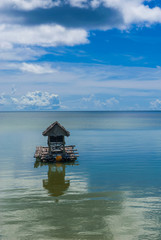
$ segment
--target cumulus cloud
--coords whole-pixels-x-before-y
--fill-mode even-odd
[[[143,0],[132,0],[134,1],[128,0],[104,0],[104,5],[108,7],[113,7],[111,8],[119,9],[123,17],[125,26],[126,25],[135,23],[144,23],[148,22],[150,24],[158,22],[161,23],[161,8],[157,7],[151,8],[147,5],[143,4],[146,2]]]
[[[9,110],[15,110],[13,107],[12,97],[15,93],[16,89],[13,90],[13,87],[11,90],[11,93],[7,95],[6,93],[1,93],[0,96],[0,109],[2,110],[6,110],[4,111]],[[11,108],[9,107],[12,106]]]
[[[107,105],[111,105],[118,104],[120,102],[114,97],[111,98],[106,100],[104,104]]]
[[[0,106],[2,110],[11,110],[9,111],[16,110],[23,110],[30,111],[34,110],[39,111],[44,111],[49,110],[47,111],[55,110],[60,108],[60,103],[59,96],[55,94],[47,92],[39,91],[29,92],[25,95],[18,97],[15,96],[16,90],[17,89],[13,86],[11,90],[11,93],[7,95],[8,94],[2,93],[0,95]]]
[[[119,101],[119,100],[114,97],[109,98],[105,99],[101,99],[101,98],[94,95],[89,95],[91,96],[83,97],[81,100],[82,104],[83,103],[81,107],[83,110],[83,108],[85,109],[89,109],[106,110],[117,109],[117,106],[118,108],[120,102]]]
[[[49,92],[34,91],[36,92],[29,92],[25,95],[18,98],[13,97],[11,98],[13,103],[21,110],[54,110],[59,108],[60,107],[60,103],[58,95],[47,93]]]
[[[50,65],[46,64],[41,65],[37,64],[26,63],[22,63],[22,65],[20,67],[21,70],[26,72],[30,72],[36,74],[48,74],[52,73],[57,72],[57,70],[52,68],[51,67]]]
[[[59,5],[59,1],[45,0],[1,0],[0,5],[1,8],[4,8],[9,7],[18,9],[31,10],[37,8],[44,8],[44,9]]]
[[[83,97],[82,100],[83,102],[87,102],[87,103],[92,101],[94,97],[93,93],[92,95],[91,95],[87,97]]]
[[[101,29],[106,30],[114,28],[122,29],[126,29],[133,24],[142,25],[150,25],[156,23],[161,23],[161,9],[159,6],[151,7],[148,5],[149,1],[139,0],[68,0],[64,1],[58,0],[53,1],[51,0],[0,0],[0,48],[12,49],[13,45],[29,46],[43,46],[43,47],[64,45],[71,46],[88,43],[88,32],[93,29]]]
[[[7,97],[6,99],[5,94],[1,94],[0,97],[0,105],[4,105],[7,104]]]
[[[154,110],[161,110],[161,100],[160,99],[156,99],[156,100],[150,102],[150,108]]]
[[[65,45],[72,46],[78,44],[86,43],[88,42],[87,37],[88,36],[87,32],[82,29],[67,29],[59,25],[43,25],[31,27],[23,27],[19,25],[0,25],[0,40],[1,44],[4,43],[9,45],[7,46],[11,46],[14,44],[30,45],[45,46],[45,47],[50,46]]]
[[[161,22],[161,10],[158,6],[150,8],[147,1],[141,0],[79,0],[56,1],[46,0],[47,1],[39,0],[29,0],[31,1],[23,0],[2,0],[0,7],[8,7],[10,11],[5,13],[9,13],[9,16],[13,22],[14,15],[16,23],[18,18],[23,23],[29,24],[34,24],[55,23],[64,26],[76,27],[80,27],[80,25],[85,28],[106,28],[119,27],[126,28],[128,24],[139,23],[146,23],[153,24],[151,23]],[[4,8],[3,13],[4,15]]]
[[[86,30],[97,29],[110,29],[116,27],[121,27],[123,22],[123,20],[121,14],[118,9],[111,8],[101,5],[96,8],[88,7],[84,8],[71,6],[69,5],[63,5],[65,4],[61,5],[61,6],[45,10],[39,9],[33,10],[35,11],[23,12],[21,11],[14,13],[18,18],[23,19],[21,22],[26,25],[31,26],[43,24],[55,24],[63,26],[67,28],[76,28],[74,29],[81,28]]]
[[[119,101],[114,97],[107,99],[103,101],[99,100],[95,100],[94,103],[97,107],[105,108],[110,109],[117,105],[118,103],[119,105]]]

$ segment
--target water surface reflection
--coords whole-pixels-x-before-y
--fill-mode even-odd
[[[48,179],[43,180],[43,187],[48,190],[48,193],[52,195],[50,196],[54,196],[57,197],[63,195],[65,191],[69,188],[70,184],[70,182],[69,180],[65,180],[65,165],[63,164],[56,164],[53,166],[54,165],[49,165],[48,174]]]
[[[53,164],[48,164],[48,179],[43,179],[43,187],[48,190],[48,193],[52,196],[57,197],[62,195],[66,192],[70,185],[70,180],[66,180],[65,177],[65,171],[66,165],[61,163],[57,163]],[[47,164],[43,164],[37,161],[36,161],[34,165],[34,167],[36,167],[45,165]]]
[[[112,230],[110,225],[107,219],[113,216],[118,216],[121,214],[123,202],[124,201],[123,192],[119,191],[98,191],[98,189],[90,189],[89,180],[85,173],[73,171],[72,166],[77,166],[77,163],[73,164],[60,164],[62,163],[54,164],[44,164],[36,161],[34,166],[35,168],[48,166],[47,173],[48,178],[42,180],[43,184],[43,188],[48,191],[50,199],[47,200],[45,205],[43,208],[45,211],[47,217],[48,215],[48,228],[53,228],[53,233],[56,238],[61,239],[105,239],[110,240],[114,239]],[[55,202],[54,199],[52,197],[56,197]],[[68,171],[65,169],[68,168]],[[43,222],[43,219],[40,220]]]

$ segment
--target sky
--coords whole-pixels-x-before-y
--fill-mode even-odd
[[[161,0],[155,0],[62,0],[0,0],[0,111],[83,111],[96,110],[100,111],[131,110],[161,110]]]

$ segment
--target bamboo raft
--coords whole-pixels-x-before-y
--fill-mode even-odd
[[[56,156],[60,154],[56,151],[55,152],[53,151],[51,155],[49,152],[49,147],[38,146],[37,148],[36,146],[36,151],[34,157],[38,160],[42,161],[43,162],[56,162]],[[62,155],[62,159],[61,162],[66,162],[75,161],[79,156],[77,150],[78,149],[74,149],[75,145],[68,145],[70,146],[65,146],[65,153],[61,154]],[[63,149],[60,149],[60,151],[62,150],[63,152]]]

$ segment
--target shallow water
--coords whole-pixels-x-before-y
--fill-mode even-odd
[[[161,116],[161,112],[45,112],[29,113],[25,112],[15,113],[4,113],[0,112],[0,239],[14,240],[25,239],[44,240],[55,239],[74,239],[139,240],[151,239],[156,240],[161,239]],[[48,125],[57,120],[72,134],[66,140],[66,144],[75,144],[80,156],[78,160],[72,165],[53,164],[45,165],[37,163],[33,157],[37,145],[46,145],[47,139],[41,135]]]

